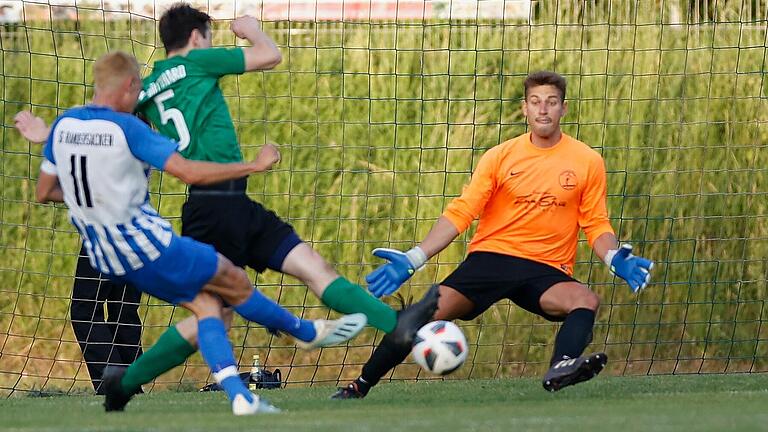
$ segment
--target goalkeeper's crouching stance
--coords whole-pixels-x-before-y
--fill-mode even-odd
[[[544,389],[552,391],[593,378],[606,366],[607,356],[603,353],[582,355],[592,338],[592,331],[600,299],[588,287],[572,277],[579,230],[583,230],[594,252],[636,293],[648,284],[653,262],[632,254],[631,245],[619,245],[608,218],[606,206],[606,173],[602,156],[588,146],[561,132],[560,121],[567,111],[565,78],[553,72],[538,72],[528,76],[525,82],[525,98],[522,109],[531,131],[497,146],[483,154],[463,194],[452,201],[422,242],[407,252],[385,249],[374,250],[375,255],[388,261],[366,277],[371,292],[377,296],[391,294],[430,258],[444,249],[479,216],[479,222],[465,261],[439,285],[439,301],[434,320],[474,319],[496,302],[506,298],[528,311],[549,320],[563,323],[557,335],[549,370],[543,379]],[[407,357],[409,349],[384,338],[363,368],[360,377],[333,395],[337,399],[362,398],[388,372]]]

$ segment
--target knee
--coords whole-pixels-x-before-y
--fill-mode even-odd
[[[330,280],[335,279],[338,275],[333,267],[320,254],[305,243],[301,243],[292,250],[286,257],[282,266],[282,272],[286,273],[298,278],[308,284],[322,284]]]
[[[440,286],[440,296],[438,300],[438,306],[432,319],[450,321],[463,317],[471,313],[475,307],[474,303],[462,294],[452,288],[445,286]]]
[[[221,315],[222,304],[220,298],[209,293],[201,292],[195,298],[192,302],[185,304],[185,307],[195,314],[198,319],[201,319],[209,317],[220,317]]]
[[[234,266],[230,269],[231,273],[229,279],[231,283],[230,287],[232,288],[232,297],[230,303],[235,305],[243,303],[250,297],[253,290],[253,286],[250,281],[244,269]]]
[[[217,294],[221,295],[229,304],[234,305],[240,304],[248,299],[252,293],[253,287],[245,270],[228,261],[220,269],[217,282]]]
[[[597,294],[585,287],[584,288],[584,292],[578,298],[572,310],[582,308],[591,310],[595,312],[597,311],[600,305],[600,298]]]

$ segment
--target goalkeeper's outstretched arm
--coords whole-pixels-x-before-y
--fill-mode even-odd
[[[425,261],[428,260],[446,248],[459,234],[457,229],[450,220],[444,216],[440,216],[427,235],[421,243],[417,247],[421,249],[425,256]]]

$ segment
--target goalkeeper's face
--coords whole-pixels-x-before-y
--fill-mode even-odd
[[[562,100],[562,96],[559,90],[553,85],[542,85],[529,88],[527,96],[523,103],[523,113],[527,120],[531,131],[536,135],[543,138],[548,138],[560,132],[560,121],[566,112],[566,103]]]

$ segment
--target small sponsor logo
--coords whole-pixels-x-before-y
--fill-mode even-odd
[[[568,190],[572,190],[576,188],[578,184],[578,180],[576,174],[573,170],[564,170],[559,176],[559,183],[563,189]]]

